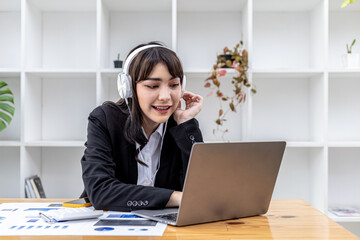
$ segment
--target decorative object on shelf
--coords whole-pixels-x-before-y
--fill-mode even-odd
[[[114,68],[122,68],[123,63],[124,62],[120,60],[120,53],[118,53],[117,58],[117,60],[114,60]]]
[[[14,114],[15,110],[14,103],[14,99],[12,91],[8,88],[5,88],[8,84],[1,80],[0,81],[0,132],[6,128],[10,123]]]
[[[341,6],[341,8],[343,8],[347,6],[349,4],[351,4],[355,2],[355,0],[344,0]],[[360,0],[356,0],[359,2],[360,4]]]
[[[247,91],[250,89],[251,93],[255,94],[256,90],[249,81],[247,76],[248,64],[248,54],[247,50],[243,48],[243,43],[241,40],[240,43],[235,46],[233,51],[226,47],[223,49],[223,53],[217,56],[216,64],[213,65],[213,69],[211,73],[211,76],[206,79],[204,87],[212,89],[208,96],[211,96],[214,91],[219,102],[219,107],[218,116],[215,121],[216,125],[216,129],[213,129],[213,134],[216,136],[219,132],[222,140],[225,140],[225,134],[230,131],[227,129],[222,129],[223,125],[226,120],[226,116],[230,111],[235,112],[240,103],[246,102]],[[227,73],[227,68],[231,68],[235,70],[235,73],[231,81],[233,88],[232,94],[228,95],[225,95],[221,88],[221,82]]]
[[[358,68],[359,66],[359,61],[360,57],[359,53],[352,53],[352,48],[354,45],[356,41],[356,39],[354,39],[349,48],[348,44],[346,44],[347,52],[347,54],[344,54],[343,57],[343,63],[344,67],[351,68]]]

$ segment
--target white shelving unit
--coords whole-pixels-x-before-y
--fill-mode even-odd
[[[357,187],[360,149],[360,109],[359,105],[360,69],[343,69],[340,56],[347,51],[345,45],[360,36],[359,28],[352,22],[360,22],[360,4],[354,4],[340,10],[341,0],[313,0],[297,1],[275,0],[228,0],[221,2],[214,0],[62,0],[0,0],[0,67],[0,78],[8,83],[15,95],[16,111],[13,121],[7,129],[0,133],[0,197],[24,197],[24,178],[37,173],[41,177],[48,197],[78,197],[83,188],[80,163],[86,137],[87,117],[93,108],[107,100],[117,101],[116,76],[121,69],[113,69],[113,62],[119,52],[123,61],[131,48],[146,41],[158,40],[177,51],[182,60],[188,80],[187,88],[204,96],[204,107],[198,118],[206,141],[216,141],[212,133],[217,112],[217,100],[214,96],[206,97],[210,90],[202,86],[216,59],[216,55],[226,46],[232,47],[242,39],[249,54],[249,78],[256,86],[258,94],[248,96],[248,100],[238,113],[229,115],[225,126],[231,129],[227,139],[232,141],[247,140],[286,140],[288,144],[273,198],[303,198],[338,222],[360,227],[360,219],[338,218],[328,213],[328,207],[338,204],[357,205],[360,201],[360,192]],[[222,83],[225,91],[230,91],[230,77],[234,72],[230,70],[227,79]],[[360,45],[356,43],[352,52],[360,52]]]

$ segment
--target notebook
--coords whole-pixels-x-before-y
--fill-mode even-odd
[[[268,211],[269,206],[286,145],[284,141],[277,142],[243,142],[221,143],[195,143],[192,148],[185,180],[182,199],[179,208],[169,208],[157,210],[142,210],[132,211],[138,216],[177,226],[181,226],[209,222],[246,217],[264,214]]]

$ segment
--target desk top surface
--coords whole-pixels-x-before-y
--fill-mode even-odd
[[[262,216],[253,217],[202,224],[183,227],[176,227],[168,226],[162,237],[145,237],[147,239],[241,239],[311,239],[360,239],[330,219],[319,211],[303,200],[272,200],[268,213]],[[108,237],[102,236],[50,236],[12,236],[10,237],[0,237],[0,239],[70,239],[83,240],[104,239],[108,240],[117,239],[144,239],[144,237],[125,237],[112,236]],[[0,203],[11,202],[60,202],[69,199],[0,199]]]

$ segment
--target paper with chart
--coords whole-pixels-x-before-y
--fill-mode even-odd
[[[99,219],[78,220],[52,223],[47,223],[39,216],[39,212],[47,212],[62,208],[61,203],[4,203],[0,205],[0,236],[25,236],[48,235],[73,235],[96,236],[162,236],[165,230],[167,225],[138,217],[130,213],[109,211],[104,213]]]

